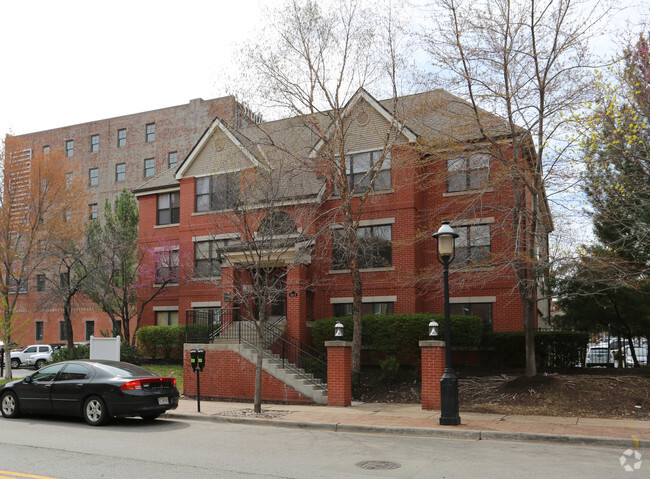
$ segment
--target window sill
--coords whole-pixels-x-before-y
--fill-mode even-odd
[[[196,276],[190,279],[194,282],[198,282],[213,281],[222,280],[222,276],[199,277],[198,277]]]
[[[382,190],[374,191],[370,191],[367,196],[375,196],[395,193],[395,190],[391,188],[391,189]],[[358,192],[350,196],[354,198],[357,197],[361,197],[365,195],[367,193],[363,192]],[[340,195],[336,194],[332,194],[329,199],[341,199]]]
[[[453,192],[445,192],[441,195],[444,197],[452,197],[470,195],[484,193],[489,193],[494,191],[493,188],[486,188],[484,189],[472,190],[468,190]]]
[[[175,287],[179,286],[179,283],[168,283],[164,286],[169,287]],[[154,282],[153,287],[161,287],[162,285],[162,283],[155,283]]]
[[[171,224],[160,225],[156,225],[155,224],[154,229],[164,228],[177,227],[181,224],[179,223],[173,223]]]
[[[450,271],[451,271],[459,273],[463,273],[470,272],[470,273],[477,272],[485,272],[492,271],[494,268],[491,266],[484,266],[476,267],[468,266],[454,267],[450,265]]]
[[[197,216],[213,214],[219,213],[230,212],[235,211],[231,208],[229,209],[215,210],[196,212],[196,211],[191,214],[191,216]]]
[[[359,269],[360,273],[369,273],[380,272],[395,271],[395,267],[382,267],[378,268],[363,268]],[[347,269],[343,269],[345,270],[331,270],[327,273],[329,274],[349,274],[351,270]]]

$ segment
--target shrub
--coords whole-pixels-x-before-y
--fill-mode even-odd
[[[137,346],[129,344],[127,341],[122,341],[120,351],[120,357],[121,361],[139,365],[143,364],[143,357],[139,352]]]
[[[76,345],[70,350],[65,346],[59,349],[52,354],[52,362],[55,363],[68,360],[85,359],[89,359],[90,355],[90,346],[86,344]]]
[[[165,359],[169,359],[175,349],[182,349],[185,338],[185,325],[171,325],[169,326],[150,326],[139,328],[136,334],[137,341],[144,355],[146,355],[154,359],[160,354]]]
[[[372,349],[376,358],[384,359],[390,356],[395,356],[398,361],[404,363],[411,363],[418,360],[420,353],[419,341],[430,339],[428,335],[428,323],[433,319],[439,323],[439,339],[444,340],[444,316],[421,313],[416,314],[367,315],[362,318],[362,347]],[[451,324],[454,346],[479,346],[483,329],[482,319],[474,316],[451,316]],[[325,353],[324,343],[334,339],[334,326],[338,320],[344,325],[344,340],[352,341],[353,327],[352,316],[337,318],[327,318],[316,321],[312,329],[314,346]]]
[[[399,379],[400,365],[399,360],[395,356],[391,356],[386,359],[379,362],[382,372],[380,377],[380,381],[388,381],[395,382]]]

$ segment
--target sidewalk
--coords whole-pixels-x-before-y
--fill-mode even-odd
[[[461,426],[439,426],[439,411],[423,411],[418,404],[353,403],[350,408],[312,405],[287,405],[263,404],[262,409],[267,417],[252,417],[252,403],[201,401],[201,413],[197,412],[197,400],[181,398],[178,409],[166,413],[164,417],[175,419],[200,420],[292,428],[306,428],[353,433],[375,433],[483,440],[501,440],[543,442],[556,442],[597,446],[629,448],[650,448],[650,422],[646,421],[564,417],[524,416],[506,416],[494,414],[461,413]]]

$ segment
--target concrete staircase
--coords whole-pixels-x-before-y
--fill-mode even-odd
[[[262,362],[262,369],[267,373],[308,398],[312,399],[316,404],[327,405],[327,385],[302,369],[285,361],[284,366],[281,357],[266,350]],[[241,349],[237,352],[245,359],[254,364],[257,364],[257,352],[254,345],[243,344]]]
[[[275,329],[273,334],[267,334],[264,346],[264,356],[262,364],[263,370],[272,376],[318,404],[327,404],[327,385],[303,369],[282,359],[279,355],[273,353],[269,350],[270,346],[278,340],[286,329],[286,317],[274,323]],[[251,363],[256,364],[257,360],[255,325],[249,321],[240,321],[232,323],[211,342],[223,344],[237,344],[241,347],[234,349],[239,355]],[[247,340],[240,343],[240,338],[247,338]]]

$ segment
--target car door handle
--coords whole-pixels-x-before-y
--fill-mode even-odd
[[[50,389],[51,388],[51,384],[46,384],[45,387],[46,389]]]
[[[75,385],[77,389],[78,388],[82,388],[83,386],[83,384],[79,383]]]

